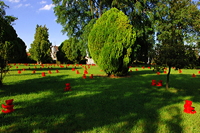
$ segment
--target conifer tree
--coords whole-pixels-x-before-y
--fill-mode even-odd
[[[48,30],[46,26],[37,25],[36,28],[36,32],[34,36],[34,40],[32,44],[31,43],[31,48],[29,49],[31,56],[32,59],[36,61],[37,61],[38,64],[43,64],[41,63],[50,61],[51,57],[50,56],[50,48],[51,44],[49,40],[49,35]]]
[[[111,9],[107,11],[97,20],[92,29],[89,35],[88,44],[89,50],[91,55],[93,59],[99,66],[102,69],[109,75],[121,76],[126,75],[128,71],[128,67],[133,60],[135,56],[135,51],[137,47],[134,43],[135,42],[136,34],[126,15],[121,11],[115,8],[111,8]]]

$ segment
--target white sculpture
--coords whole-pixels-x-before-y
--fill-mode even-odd
[[[91,58],[86,56],[85,59],[87,59],[86,64],[95,64],[94,60]]]
[[[93,59],[89,57],[89,53],[87,49],[86,50],[86,55],[85,59],[87,59],[86,64],[96,64]]]
[[[50,49],[51,47],[51,52],[50,53],[53,60],[57,60],[56,53],[59,51],[57,46],[51,46]]]

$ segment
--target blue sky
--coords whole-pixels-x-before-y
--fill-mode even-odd
[[[35,33],[36,25],[46,25],[46,26],[49,30],[49,41],[53,44],[51,45],[55,45],[59,46],[64,40],[68,39],[67,35],[63,35],[61,31],[62,30],[62,26],[60,24],[56,23],[56,17],[54,14],[53,9],[54,5],[53,5],[51,0],[4,0],[5,4],[9,6],[10,7],[6,9],[6,14],[9,15],[19,18],[14,22],[15,24],[13,26],[17,33],[20,38],[24,41],[27,46],[27,51],[30,47],[30,44],[33,42]]]

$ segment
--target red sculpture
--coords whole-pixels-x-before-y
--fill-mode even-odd
[[[48,70],[48,73],[51,74],[52,74],[51,70]]]
[[[84,74],[88,74],[87,70],[84,70]]]
[[[186,100],[185,99],[184,110],[185,113],[195,114],[197,112],[193,109],[196,107],[191,107],[192,103],[192,101]]]
[[[72,91],[71,88],[70,83],[66,83],[65,91]]]
[[[84,73],[82,77],[84,78],[82,79],[86,79],[86,75]]]
[[[196,77],[196,75],[194,74],[192,74],[192,77]]]
[[[154,86],[156,86],[156,80],[152,80],[152,81],[151,85]]]
[[[77,69],[76,74],[80,74],[80,73]]]
[[[90,77],[90,79],[93,79],[93,74],[91,74]]]
[[[162,86],[162,80],[161,80],[155,85],[158,86]]]
[[[42,77],[45,77],[46,76],[44,71],[43,73],[42,71]]]
[[[163,84],[162,85],[162,80],[161,80],[158,82],[155,81],[157,80],[152,80],[152,81],[151,85],[154,86],[162,86]]]
[[[21,74],[21,70],[18,70],[18,74]]]
[[[6,109],[7,110],[2,110],[3,113],[10,113],[14,111],[13,107],[15,106],[11,103],[13,103],[13,99],[11,99],[9,100],[4,101],[6,102],[6,105],[2,104],[2,108]]]

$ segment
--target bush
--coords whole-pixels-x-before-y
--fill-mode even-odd
[[[90,53],[96,64],[97,63],[98,64],[100,68],[104,70],[108,75],[112,75],[121,76],[126,75],[128,71],[128,67],[135,57],[134,54],[137,47],[134,43],[136,39],[136,34],[133,28],[129,23],[130,23],[127,16],[122,12],[115,8],[113,8],[103,14],[102,17],[97,20],[89,35],[88,41],[88,45]]]

